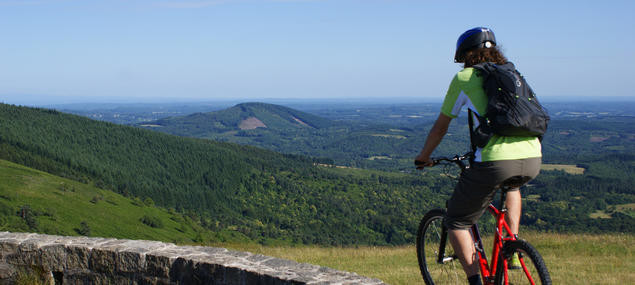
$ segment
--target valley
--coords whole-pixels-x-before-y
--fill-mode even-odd
[[[438,167],[419,172],[412,170],[412,156],[422,144],[433,115],[411,113],[407,107],[373,107],[360,112],[361,108],[317,110],[307,113],[283,106],[247,103],[221,109],[214,113],[198,113],[126,125],[98,121],[49,109],[0,105],[0,230],[75,235],[157,240],[186,244],[221,246],[332,267],[378,278],[393,284],[421,284],[412,244],[419,220],[428,209],[442,207],[455,182],[453,168]],[[634,136],[632,115],[588,117],[555,117],[545,138],[543,169],[540,176],[524,189],[522,226],[523,236],[539,248],[549,267],[554,280],[563,283],[580,277],[592,283],[623,284],[632,278],[632,260],[635,223],[635,174],[635,155],[631,146]],[[467,147],[466,124],[456,119],[439,155],[461,154]],[[478,222],[485,227],[493,223],[486,215]],[[345,119],[351,113],[362,113],[355,120]],[[593,263],[580,261],[593,256]]]
[[[243,103],[211,113],[196,113],[179,117],[170,117],[131,126],[96,121],[51,110],[2,105],[0,139],[0,158],[120,194],[130,199],[151,200],[155,206],[186,216],[203,229],[196,241],[239,241],[266,244],[378,245],[411,243],[421,215],[428,209],[441,206],[452,190],[453,181],[442,166],[417,173],[411,165],[412,159],[423,143],[430,120],[400,124],[393,122],[419,114],[418,120],[424,120],[427,109],[414,114],[411,106],[379,106],[369,106],[363,113],[361,107],[320,110],[313,109],[310,113],[278,105],[259,103]],[[545,138],[543,173],[523,191],[527,197],[522,225],[528,229],[544,231],[600,233],[613,232],[633,232],[635,220],[632,209],[623,205],[635,204],[635,194],[632,189],[635,165],[632,149],[633,119],[627,106],[624,115],[574,119],[555,117]],[[468,145],[466,124],[457,119],[438,155],[451,155],[464,152]],[[370,119],[348,120],[316,115],[327,112],[374,114],[380,123],[371,123]],[[259,127],[241,129],[241,122],[257,119]],[[593,138],[598,136],[609,138],[599,141]],[[176,135],[161,134],[158,130]],[[14,207],[7,216],[18,210]]]

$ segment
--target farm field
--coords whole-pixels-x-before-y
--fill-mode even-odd
[[[542,170],[561,170],[566,172],[567,173],[575,175],[584,174],[585,169],[580,167],[575,166],[577,165],[556,164],[543,164],[541,167]]]
[[[628,234],[576,234],[534,233],[525,233],[521,236],[529,241],[539,250],[548,266],[554,284],[630,284],[635,278],[635,262],[632,255],[635,250],[635,236]],[[234,249],[294,260],[298,262],[316,264],[341,270],[355,272],[362,275],[380,279],[389,284],[424,284],[421,278],[418,267],[414,245],[393,247],[353,247],[347,248],[304,246],[294,247],[270,247],[255,245],[222,244],[216,245]]]

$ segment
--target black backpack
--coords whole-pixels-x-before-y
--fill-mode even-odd
[[[501,65],[487,62],[473,66],[483,78],[483,87],[488,97],[488,105],[484,116],[478,116],[479,126],[473,130],[473,116],[471,110],[469,116],[472,146],[484,147],[493,135],[510,136],[542,137],[546,131],[550,117],[538,101],[533,91],[522,76],[511,62]]]

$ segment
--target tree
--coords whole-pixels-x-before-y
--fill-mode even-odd
[[[76,228],[75,231],[79,234],[85,236],[89,236],[91,231],[91,230],[87,222],[86,221],[82,221],[80,224],[79,228]]]

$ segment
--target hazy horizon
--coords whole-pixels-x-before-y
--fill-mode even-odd
[[[191,104],[206,103],[213,104],[232,105],[249,102],[259,102],[275,104],[379,104],[442,103],[443,96],[433,97],[385,97],[363,98],[354,97],[344,98],[268,98],[264,97],[260,98],[180,98],[137,98],[133,97],[129,98],[119,97],[76,97],[68,96],[62,97],[40,96],[30,95],[32,96],[17,95],[15,96],[0,96],[0,103],[16,105],[39,107],[46,107],[72,105],[120,105],[118,106],[145,104],[152,105],[179,104]],[[635,96],[573,96],[547,97],[539,98],[543,103],[590,102],[635,102]]]

